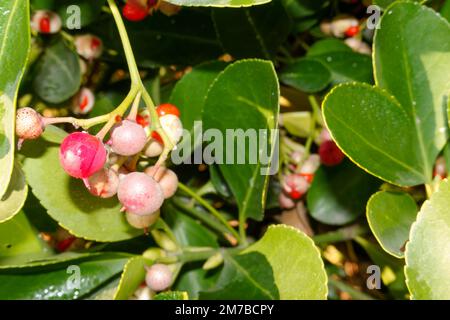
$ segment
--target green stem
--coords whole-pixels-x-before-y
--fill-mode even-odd
[[[200,196],[195,193],[197,192],[195,192],[185,185],[179,182],[178,186],[180,190],[181,190],[190,196],[194,199],[206,209],[222,223],[230,232],[237,240],[239,243],[240,241],[240,237],[236,230],[231,227],[228,222],[219,212]]]
[[[229,230],[223,225],[209,215],[205,213],[188,206],[187,204],[183,203],[180,199],[174,198],[173,197],[172,201],[176,207],[177,207],[190,215],[195,218],[199,220],[209,227],[223,236],[225,234],[229,234]],[[224,238],[228,240],[227,236]]]
[[[360,224],[357,224],[339,229],[335,231],[330,232],[314,236],[313,239],[316,244],[321,244],[339,242],[350,240],[362,235],[366,234],[368,231],[367,227],[359,225]]]

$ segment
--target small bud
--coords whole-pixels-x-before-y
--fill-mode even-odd
[[[159,230],[152,230],[152,235],[156,243],[162,248],[167,251],[175,251],[179,248],[178,247],[174,241],[164,232]]]
[[[166,256],[166,252],[164,250],[154,247],[156,248],[150,248],[145,251],[144,252],[142,255],[147,264],[152,264],[158,259]]]
[[[206,260],[202,267],[203,270],[211,270],[216,268],[223,264],[224,260],[224,259],[221,253],[220,252],[213,255]]]

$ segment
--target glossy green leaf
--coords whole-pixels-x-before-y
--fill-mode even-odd
[[[420,184],[428,180],[429,173],[425,171],[420,159],[415,153],[418,144],[414,131],[415,125],[413,121],[394,98],[381,89],[363,84],[343,84],[332,90],[323,103],[323,112],[325,121],[339,147],[356,163],[372,174],[392,183],[406,186]]]
[[[180,142],[179,150],[185,150],[184,144],[191,144],[191,149],[192,153],[202,142],[201,139],[196,138],[195,134],[201,131],[201,117],[208,91],[213,82],[219,74],[228,65],[224,62],[218,61],[213,61],[201,64],[195,67],[181,79],[176,84],[171,94],[169,102],[178,107],[180,111],[180,118],[183,124],[183,128],[190,132],[190,139],[184,139]],[[182,157],[190,157],[190,154],[183,154]]]
[[[450,275],[448,271],[448,258],[450,255],[450,213],[449,209],[450,205],[450,183],[445,179],[439,186],[438,190],[432,195],[430,199],[424,203],[417,217],[416,222],[412,225],[405,253],[406,265],[405,272],[407,285],[411,294],[412,299],[450,299]]]
[[[0,83],[0,198],[4,195],[8,187],[13,170],[15,143],[14,139],[15,133],[15,113],[18,87],[24,72],[30,44],[29,7],[29,2],[26,0],[5,0],[0,3],[0,68],[1,72]]]
[[[86,260],[70,265],[61,265],[57,268],[44,270],[35,268],[25,269],[18,273],[13,273],[9,270],[0,271],[0,298],[10,300],[21,299],[44,300],[60,300],[81,298],[119,274],[128,260],[130,256],[118,254],[105,254],[94,258],[96,259]]]
[[[274,300],[279,299],[279,294],[278,289],[275,283],[274,276],[271,266],[265,256],[258,252],[249,252],[249,253],[233,256],[225,254],[225,264],[215,288],[209,291],[200,293],[200,299],[215,300],[235,300],[239,299],[250,300]]]
[[[17,213],[18,213],[23,206],[27,197],[28,191],[28,186],[21,168],[17,162],[14,166],[13,172],[10,180],[8,188],[5,193],[0,199],[0,223],[12,218]]]
[[[156,295],[153,299],[154,300],[188,300],[189,298],[187,292],[177,291],[165,291],[167,292],[162,292]]]
[[[119,284],[114,295],[114,300],[125,300],[129,299],[143,281],[144,281],[146,272],[145,267],[145,262],[142,256],[137,256],[128,260],[123,270]]]
[[[65,101],[75,94],[79,89],[81,82],[81,74],[79,58],[76,52],[67,45],[63,39],[61,39],[46,49],[43,55],[40,59],[33,82],[33,86],[36,93],[39,97],[47,102],[57,104]]]
[[[415,200],[409,195],[405,193],[398,193],[382,191],[373,195],[367,204],[367,219],[373,233],[384,250],[394,256],[400,258],[404,257],[404,247],[409,237],[409,233],[412,223],[415,221],[418,210]]]
[[[219,76],[211,87],[206,100],[203,115],[204,130],[211,128],[220,130],[224,141],[216,141],[214,145],[224,150],[222,158],[216,153],[216,163],[220,162],[219,167],[232,192],[235,197],[239,207],[240,215],[258,220],[262,219],[266,195],[266,190],[269,178],[270,163],[277,125],[277,121],[279,110],[279,86],[273,66],[270,62],[258,60],[242,60],[227,67]],[[255,138],[252,148],[249,147],[247,134]],[[259,130],[265,130],[267,136],[259,137]],[[234,134],[226,134],[228,129],[235,129]]]
[[[258,252],[264,255],[267,259],[272,267],[275,280],[280,295],[280,299],[284,300],[297,299],[307,299],[311,300],[322,299],[326,299],[327,295],[327,277],[322,259],[319,252],[311,238],[308,237],[297,229],[283,225],[278,225],[274,226],[270,226],[265,234],[261,239],[244,251],[244,253],[254,252]]]
[[[311,215],[315,219],[323,223],[333,225],[343,225],[353,221],[359,216],[364,214],[366,203],[372,193],[376,191],[380,183],[377,179],[369,175],[349,161],[346,161],[342,164],[335,167],[327,167],[323,166],[315,173],[313,182],[307,194],[307,205]]]
[[[435,158],[444,146],[447,140],[447,125],[445,115],[443,111],[450,88],[450,76],[448,69],[450,62],[450,24],[431,9],[412,2],[398,2],[388,8],[380,23],[380,27],[375,34],[374,43],[375,84],[391,93],[399,102],[403,109],[413,121],[414,127],[413,132],[417,137],[418,145],[411,146],[423,169],[424,176],[429,180],[431,175]],[[433,32],[429,34],[431,25]],[[385,126],[391,125],[386,122]]]
[[[287,14],[280,0],[274,0],[266,5],[249,8],[232,9],[214,9],[212,15],[218,37],[225,51],[236,58],[255,58],[272,59],[280,46],[288,36],[291,26],[290,18]]]
[[[29,259],[29,260],[50,255],[51,251],[43,241],[39,238],[38,233],[31,225],[27,219],[26,215],[22,212],[21,212],[6,222],[0,224],[0,265],[13,265],[24,260]]]
[[[174,16],[168,17],[158,11],[143,21],[139,22],[125,22],[126,27],[138,65],[144,67],[153,67],[161,65],[195,65],[207,61],[216,59],[224,52],[215,32],[211,17],[210,10],[198,8],[184,8]],[[98,20],[89,27],[101,37],[104,43],[121,54],[117,57],[125,64],[122,46],[114,20],[110,18],[106,20]]]
[[[262,4],[272,1],[270,0],[168,0],[166,1],[176,5],[185,6],[194,6],[215,7],[244,7]]]
[[[296,61],[282,69],[280,76],[280,80],[284,83],[302,91],[309,93],[318,92],[326,88],[331,80],[331,74],[328,68],[324,64],[319,61],[305,58]]]
[[[62,226],[76,236],[87,239],[106,242],[111,241],[118,241],[132,238],[142,234],[142,230],[132,228],[127,222],[124,214],[120,212],[120,205],[115,198],[99,200],[87,191],[82,181],[70,177],[62,169],[59,162],[59,145],[55,143],[50,143],[49,140],[60,140],[65,136],[65,132],[54,127],[48,127],[42,138],[24,145],[23,152],[26,157],[23,168],[27,179],[35,195],[47,209],[50,216]]]

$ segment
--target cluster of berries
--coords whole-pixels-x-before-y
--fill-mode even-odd
[[[136,22],[144,20],[148,15],[150,15],[157,10],[168,16],[172,16],[180,11],[181,7],[177,6],[165,1],[159,0],[128,0],[122,9],[122,14],[127,20]]]
[[[355,51],[359,53],[371,55],[371,49],[369,45],[361,39],[362,30],[360,21],[354,17],[350,16],[339,16],[330,21],[324,21],[320,24],[320,28],[322,32],[326,35],[331,36],[338,38],[345,38],[344,42],[351,48]]]
[[[311,154],[304,161],[304,149],[300,148],[292,152],[289,156],[290,160],[290,164],[288,169],[289,173],[283,175],[281,183],[282,190],[279,196],[279,203],[281,208],[288,209],[295,207],[296,202],[300,200],[308,190],[314,178],[314,174],[321,164],[327,166],[335,166],[339,164],[344,160],[345,156],[332,139],[327,129],[322,129],[321,134],[316,138],[316,143],[319,144],[318,154]]]
[[[82,179],[90,193],[96,196],[106,198],[117,196],[122,205],[129,223],[136,228],[146,228],[155,222],[159,216],[159,210],[165,199],[173,196],[177,189],[178,179],[174,172],[164,167],[149,166],[142,172],[129,172],[135,170],[135,166],[127,166],[118,161],[119,158],[126,159],[142,154],[148,154],[147,149],[157,141],[163,151],[163,144],[159,135],[152,134],[148,135],[145,130],[151,132],[149,123],[145,128],[132,119],[131,112],[129,117],[123,120],[119,118],[117,122],[111,130],[109,140],[105,145],[100,137],[92,135],[86,132],[73,132],[64,139],[60,147],[60,162],[63,169],[72,177]],[[16,133],[20,141],[39,138],[47,124],[54,123],[53,119],[43,117],[32,108],[22,108],[17,111],[16,122]],[[179,110],[173,105],[166,104],[158,106],[157,111],[162,128],[175,146],[182,137],[182,126],[179,116]]]

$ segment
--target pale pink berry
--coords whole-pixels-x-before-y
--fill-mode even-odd
[[[295,205],[295,203],[293,199],[282,192],[281,192],[279,196],[279,204],[281,208],[286,209],[290,209],[294,207]]]
[[[22,140],[30,140],[39,138],[43,132],[45,127],[41,115],[32,108],[24,107],[26,108],[21,108],[17,110],[16,117],[16,135]]]
[[[172,282],[172,273],[170,269],[167,265],[163,264],[155,264],[148,268],[145,280],[148,287],[152,290],[157,292],[162,291],[168,289]]]
[[[103,198],[109,198],[113,196],[117,193],[119,182],[119,178],[118,173],[111,169],[104,168],[98,171],[91,176],[87,180],[87,187],[90,193],[96,196]]]
[[[179,142],[182,136],[183,132],[183,127],[180,119],[176,116],[172,114],[167,114],[165,115],[160,117],[159,119],[162,127],[165,131],[172,143],[175,145]]]
[[[309,188],[309,184],[305,177],[299,174],[291,174],[287,176],[286,176],[283,181],[282,186],[283,191],[293,199],[296,200],[300,199],[306,192]]]
[[[60,31],[62,27],[62,22],[58,14],[54,12],[47,10],[38,10],[32,15],[31,22],[31,27],[34,31],[45,34],[52,34],[56,33]]]
[[[150,157],[156,157],[160,155],[163,151],[164,147],[163,146],[160,142],[155,139],[152,138],[147,144],[144,150],[144,152],[145,156]]]
[[[105,147],[100,139],[85,132],[74,132],[66,137],[61,144],[59,156],[60,156],[60,162],[64,170],[72,177],[86,179],[96,172],[103,168],[106,161],[107,153]]]
[[[313,174],[316,172],[320,165],[320,156],[317,154],[312,154],[307,158],[300,169],[300,173],[303,174]]]
[[[134,155],[142,151],[147,141],[147,137],[144,129],[138,124],[134,121],[128,120],[124,120],[119,124],[112,130],[110,143],[112,151],[120,155],[127,156]]]
[[[362,54],[371,55],[372,51],[371,47],[368,44],[361,40],[357,38],[353,37],[345,39],[344,41],[345,43],[346,44],[354,51]]]
[[[95,97],[91,89],[90,89],[86,87],[82,87],[77,95],[75,95],[73,99],[71,108],[73,113],[83,115],[89,113],[93,108],[95,101]]]
[[[158,219],[160,215],[160,211],[158,210],[159,211],[153,213],[149,215],[138,215],[128,212],[126,214],[126,218],[128,223],[135,228],[140,229],[144,229],[149,227],[155,223]]]
[[[75,44],[77,52],[79,55],[88,60],[96,59],[100,57],[103,51],[103,44],[101,39],[94,35],[90,34],[84,34],[86,35],[75,36]]]
[[[118,191],[118,198],[126,211],[138,215],[149,215],[159,210],[163,203],[164,199],[164,195],[160,186],[153,178],[142,172],[132,172],[120,180]]]
[[[164,194],[164,198],[167,199],[173,196],[177,190],[178,186],[178,178],[176,174],[171,170],[165,167],[159,167],[157,171],[154,165],[150,167],[146,168],[144,172],[149,175],[153,177],[160,185],[162,189]]]

